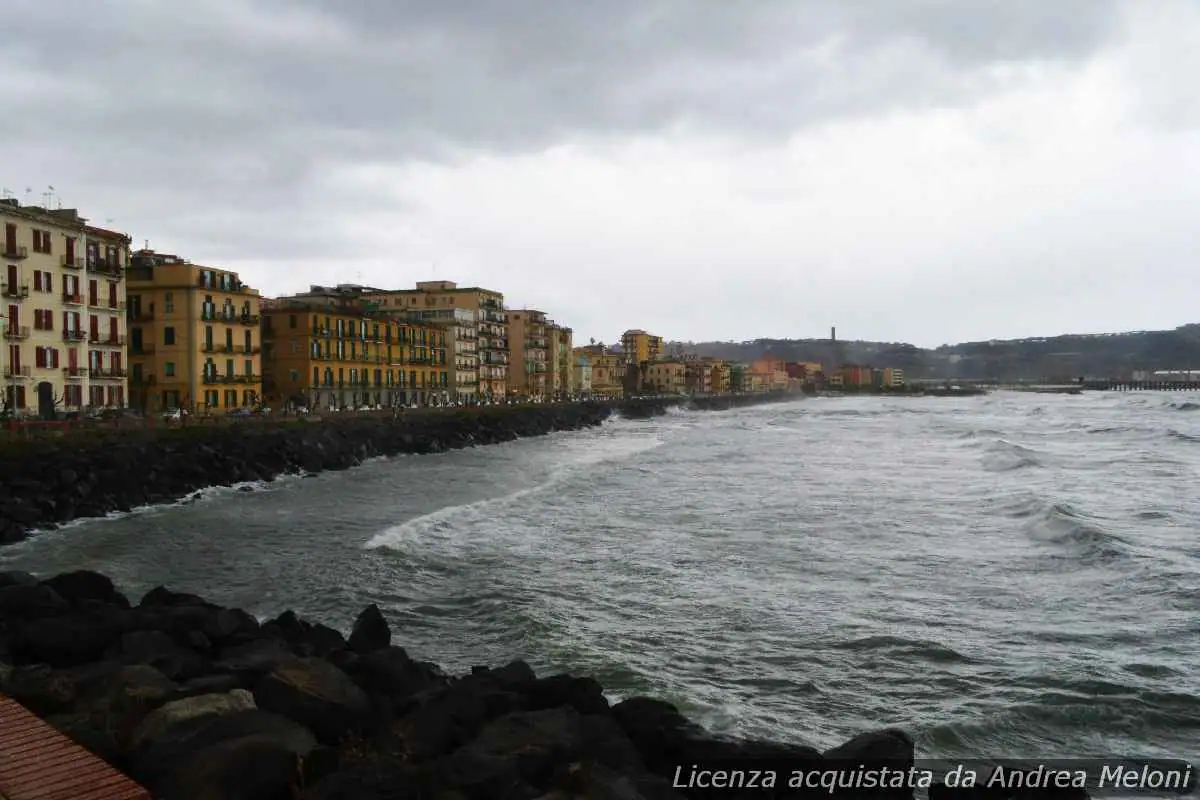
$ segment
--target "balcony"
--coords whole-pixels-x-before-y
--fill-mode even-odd
[[[89,308],[99,312],[125,313],[127,304],[123,301],[119,301],[114,305],[108,301],[101,302],[89,300]]]
[[[81,306],[84,304],[82,294],[77,293],[62,292],[61,298],[64,305],[77,305]]]
[[[13,244],[5,244],[3,247],[3,253],[0,253],[4,259],[11,260],[27,259],[28,255],[28,248],[25,246],[20,246]]]
[[[62,330],[62,338],[64,342],[80,342],[85,341],[88,337],[87,331],[79,330]]]
[[[23,340],[29,338],[31,329],[27,326],[11,326],[5,325],[4,328],[3,338],[7,340]]]
[[[153,355],[155,352],[155,348],[153,344],[134,344],[130,346],[129,356],[144,356]],[[121,341],[124,342],[124,337],[121,337]]]
[[[541,338],[532,338],[525,341],[526,348],[535,349],[546,349],[546,340]]]
[[[233,382],[251,384],[261,382],[262,376],[258,374],[250,374],[246,375],[237,375],[232,378]]]
[[[233,376],[221,375],[213,373],[205,373],[202,378],[202,382],[207,385],[212,385],[229,383],[233,383]]]
[[[99,270],[99,273],[107,280],[115,282],[119,282],[125,278],[125,272],[118,266],[114,266]]]
[[[238,321],[244,325],[259,325],[261,320],[260,315],[254,314],[246,314],[244,313],[239,316]]]
[[[125,346],[125,337],[121,335],[114,336],[105,334],[103,335],[89,336],[88,341],[90,345],[109,346]]]
[[[79,270],[83,270],[85,263],[85,259],[71,255],[63,255],[61,259],[61,265],[64,269]]]
[[[27,366],[19,366],[5,365],[4,370],[4,377],[8,380],[24,380],[31,378],[31,368]]]
[[[92,378],[102,380],[122,380],[127,378],[128,374],[125,368],[108,367],[97,369],[92,371]]]
[[[67,367],[62,369],[65,380],[82,380],[88,376],[89,370],[85,368],[73,367]]]
[[[3,297],[10,298],[20,299],[29,297],[30,290],[28,284],[23,284],[5,283],[3,290]]]
[[[140,323],[152,323],[155,318],[153,310],[144,310],[137,307],[133,307],[128,310],[128,318],[131,322]]]

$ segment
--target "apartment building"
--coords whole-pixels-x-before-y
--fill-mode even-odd
[[[267,301],[264,311],[264,389],[272,402],[321,409],[335,409],[447,403],[453,397],[453,362],[448,359],[446,326],[406,319],[403,314],[387,314],[343,292],[313,286],[309,293]]]
[[[403,312],[405,317],[420,323],[435,325],[445,329],[449,363],[454,366],[448,400],[458,402],[476,402],[479,398],[479,383],[478,322],[479,310],[463,308],[434,308]]]
[[[705,360],[697,359],[690,359],[686,361],[685,377],[686,391],[690,394],[712,394],[712,384],[713,372],[711,363]]]
[[[414,289],[398,290],[367,289],[364,299],[377,303],[380,310],[386,312],[461,308],[476,312],[475,360],[477,364],[477,396],[484,400],[503,400],[507,391],[510,356],[509,337],[505,320],[503,293],[478,287],[459,287],[454,281],[418,281]]]
[[[574,362],[572,370],[574,391],[586,395],[593,393],[593,384],[592,379],[593,375],[591,357],[584,352],[573,356]]]
[[[642,390],[648,393],[669,394],[683,394],[687,392],[687,363],[681,360],[661,360],[645,363],[642,369]]]
[[[578,391],[573,360],[573,332],[571,328],[551,322],[547,325],[548,363],[551,386],[550,390],[553,395],[572,394]]]
[[[624,332],[621,338],[621,349],[627,363],[635,366],[639,366],[649,361],[654,361],[664,356],[664,343],[662,337],[656,336],[639,329],[632,329]]]
[[[257,406],[262,402],[261,313],[259,292],[245,285],[236,272],[194,264],[178,256],[146,249],[133,252],[128,272],[129,380],[131,405],[149,411],[185,409],[200,413],[223,413],[236,408]]]
[[[586,358],[589,363],[591,378],[591,393],[606,396],[618,396],[623,393],[626,364],[623,354],[610,352],[604,344],[593,344],[574,348],[575,358]]]
[[[128,261],[130,236],[89,225],[76,209],[49,209],[6,198],[0,201],[0,220],[4,228],[0,249],[0,261],[4,266],[3,300],[6,307],[0,326],[3,330],[3,402],[7,409],[49,418],[57,413],[125,405],[127,388],[125,352],[125,267]]]
[[[546,399],[552,385],[549,373],[549,343],[547,337],[547,318],[544,312],[531,309],[512,309],[505,312],[509,345],[508,394],[527,399]]]

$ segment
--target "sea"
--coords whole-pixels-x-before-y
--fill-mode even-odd
[[[864,730],[897,726],[915,737],[919,758],[1197,757],[1200,745],[1200,393],[1087,393],[1077,396],[998,392],[971,398],[829,397],[718,412],[675,411],[651,420],[612,419],[599,428],[447,453],[377,459],[350,470],[198,492],[181,502],[45,531],[0,552],[0,568],[47,574],[84,568],[108,573],[134,600],[159,583],[269,618],[287,609],[346,630],[364,605],[378,603],[392,623],[395,643],[453,673],[523,658],[540,672],[594,675],[614,700],[641,694],[661,697],[718,733],[831,747]]]

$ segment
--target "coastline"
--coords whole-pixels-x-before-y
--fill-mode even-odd
[[[699,768],[760,770],[767,763],[807,769],[876,766],[902,771],[914,766],[913,741],[893,728],[868,732],[824,753],[800,744],[721,739],[684,718],[674,706],[652,698],[633,697],[611,705],[597,680],[565,674],[540,678],[522,661],[452,677],[394,644],[390,626],[375,604],[362,610],[348,635],[285,611],[264,624],[242,610],[218,607],[197,596],[157,587],[133,604],[102,574],[80,570],[40,580],[26,573],[0,573],[0,691],[150,790],[155,798],[272,798],[513,797],[666,798],[706,794],[693,780]],[[871,792],[875,797],[912,798],[910,786]]]
[[[22,542],[32,531],[48,530],[79,519],[94,518],[177,501],[203,489],[273,480],[289,474],[311,474],[354,467],[376,457],[434,453],[598,426],[614,412],[629,418],[649,418],[681,406],[697,410],[720,410],[797,399],[795,394],[752,394],[689,398],[649,397],[616,401],[435,410],[408,413],[394,420],[389,416],[349,416],[316,420],[250,421],[210,426],[190,426],[140,430],[106,429],[4,443],[0,460],[0,545]]]

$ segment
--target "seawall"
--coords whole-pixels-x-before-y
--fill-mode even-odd
[[[26,573],[0,573],[0,690],[150,790],[154,798],[357,800],[410,797],[449,798],[620,798],[624,800],[713,796],[685,785],[694,768],[804,769],[885,765],[901,771],[913,765],[914,741],[900,730],[867,732],[825,753],[802,745],[720,739],[687,720],[674,705],[644,696],[611,703],[595,679],[565,674],[540,677],[523,661],[451,678],[435,665],[415,659],[397,643],[383,614],[374,604],[364,609],[348,634],[285,613],[263,624],[247,613],[158,587],[133,603],[102,574],[76,571],[40,580]],[[766,791],[758,785],[718,794],[729,797],[842,796],[912,799],[912,787],[870,792]]]
[[[669,406],[685,404],[702,411],[784,400],[780,395],[750,395],[729,397],[707,397],[685,402],[677,398],[643,398],[610,402],[453,409],[406,413],[399,418],[346,416],[310,421],[249,421],[224,425],[145,430],[101,430],[72,433],[59,437],[6,442],[0,449],[0,545],[21,541],[31,530],[44,529],[79,518],[98,517],[147,505],[176,501],[202,488],[268,480],[302,471],[310,473],[350,468],[376,456],[432,453],[599,425],[614,411],[634,419],[663,414]]]

